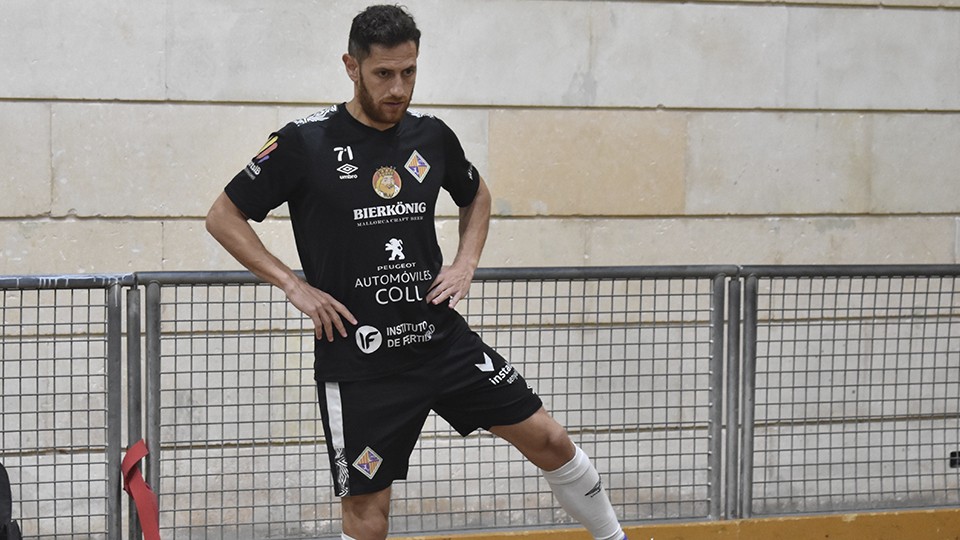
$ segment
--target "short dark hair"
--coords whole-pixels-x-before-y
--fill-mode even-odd
[[[393,47],[412,40],[418,49],[421,34],[412,16],[404,7],[397,5],[374,5],[368,7],[353,19],[348,41],[348,53],[360,62],[369,55],[372,45],[381,45],[387,47]]]

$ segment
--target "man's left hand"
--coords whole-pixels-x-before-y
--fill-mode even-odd
[[[426,301],[433,304],[438,305],[445,301],[449,300],[449,306],[453,309],[461,299],[467,296],[471,285],[474,272],[471,268],[465,265],[455,265],[443,267],[428,291]]]

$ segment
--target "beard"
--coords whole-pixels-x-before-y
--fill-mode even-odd
[[[411,96],[407,96],[406,102],[402,108],[396,109],[389,109],[376,103],[366,86],[361,72],[359,79],[358,90],[358,101],[364,114],[373,121],[382,124],[396,124],[402,119],[408,108]]]

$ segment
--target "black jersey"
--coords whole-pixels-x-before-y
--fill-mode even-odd
[[[316,376],[319,381],[356,380],[387,375],[411,368],[469,329],[462,317],[445,303],[435,306],[425,301],[427,291],[442,267],[442,254],[437,242],[434,218],[439,189],[446,189],[459,207],[469,205],[476,195],[479,177],[452,130],[436,117],[408,112],[398,124],[382,132],[354,120],[342,103],[288,124],[272,135],[254,159],[224,188],[227,195],[248,218],[261,222],[272,209],[288,202],[294,235],[306,281],[343,303],[359,321],[356,328],[346,323],[350,337],[316,341]]]

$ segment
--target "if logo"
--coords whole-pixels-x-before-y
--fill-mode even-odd
[[[383,340],[382,334],[377,328],[366,325],[357,329],[355,336],[357,345],[360,350],[366,354],[371,354],[379,349]]]
[[[344,155],[346,154],[348,162],[354,159],[351,146],[341,147],[339,146],[334,148],[334,150],[337,154],[337,162],[344,162]]]

